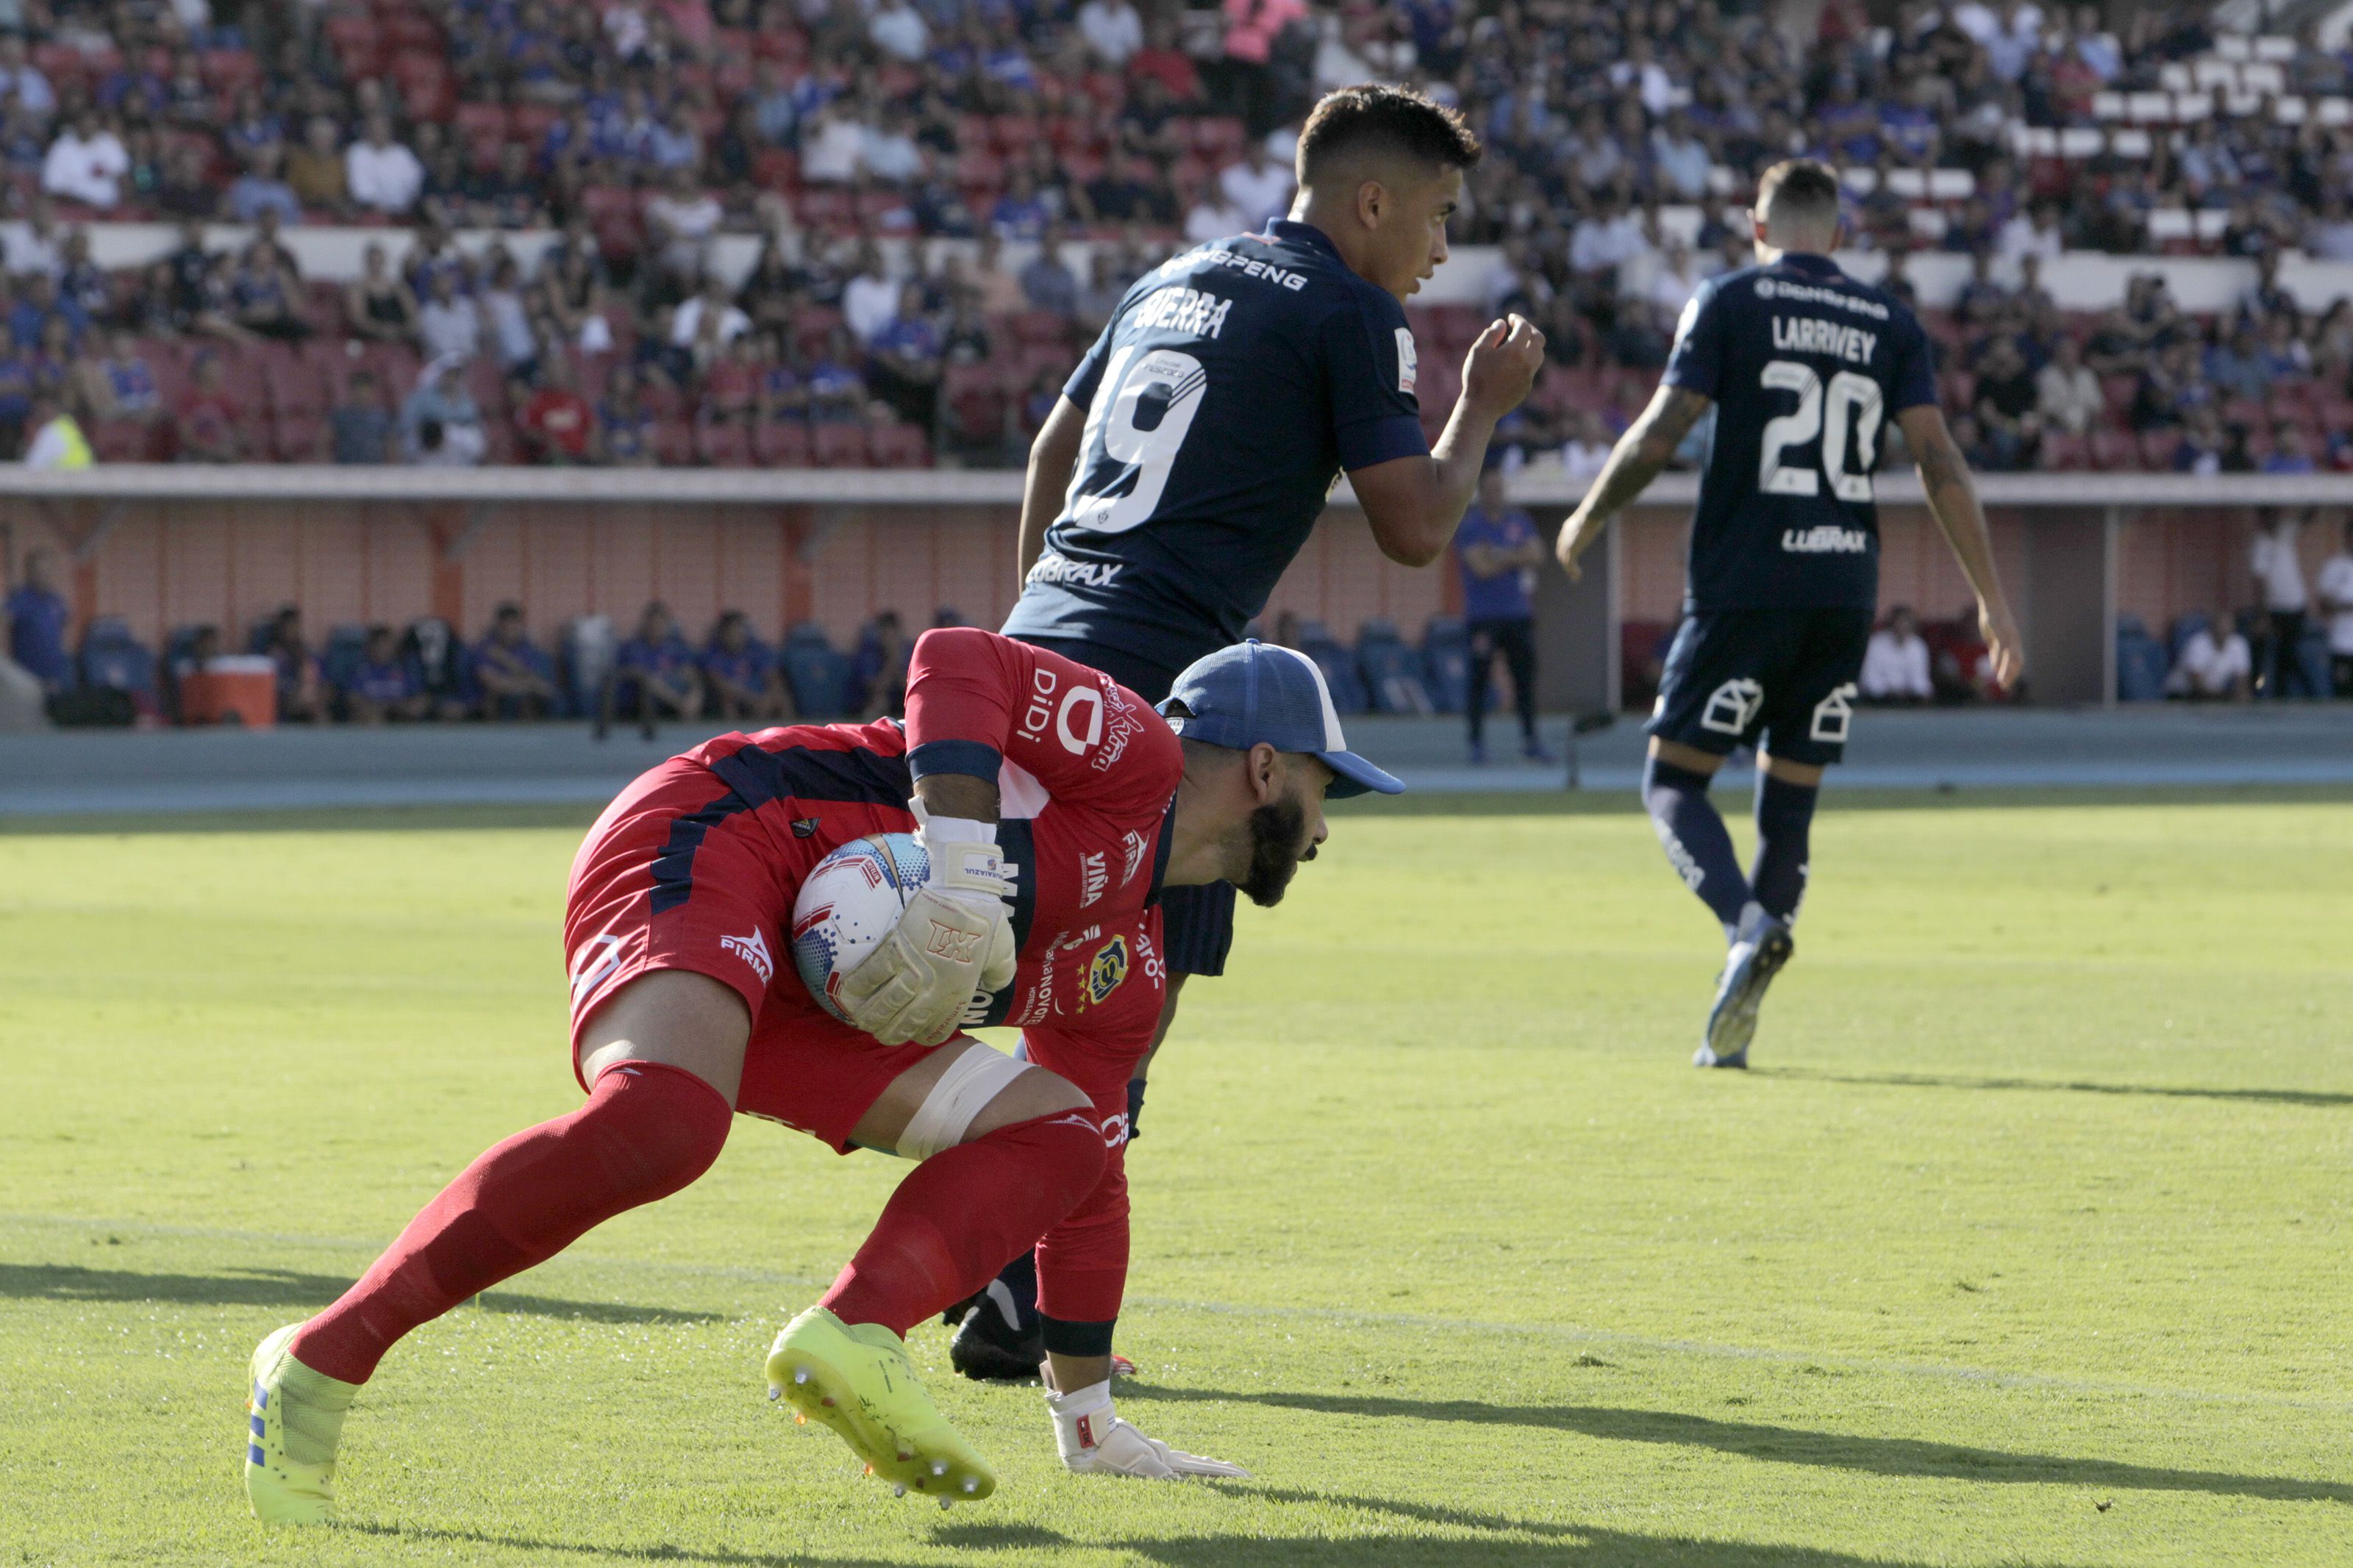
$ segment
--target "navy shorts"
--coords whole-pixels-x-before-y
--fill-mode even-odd
[[[1222,973],[1231,943],[1237,893],[1231,883],[1219,882],[1203,886],[1165,888],[1158,902],[1163,913],[1165,958],[1169,973],[1215,977]],[[1030,637],[1019,639],[1103,672],[1155,705],[1166,700],[1180,672],[1109,646],[1074,639]]]
[[[1855,608],[1743,609],[1694,612],[1684,620],[1667,654],[1656,707],[1645,729],[1655,738],[1725,756],[1745,743],[1789,763],[1822,766],[1841,761],[1852,719],[1859,678],[1874,619],[1873,611]]]

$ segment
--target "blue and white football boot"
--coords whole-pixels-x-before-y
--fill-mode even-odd
[[[1695,1067],[1745,1068],[1761,1001],[1773,978],[1793,954],[1794,945],[1789,927],[1753,902],[1745,910],[1722,973],[1715,1001],[1706,1024],[1704,1042],[1693,1058]]]

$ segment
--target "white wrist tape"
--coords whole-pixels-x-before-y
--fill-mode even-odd
[[[976,1041],[953,1061],[912,1117],[897,1142],[897,1153],[919,1162],[961,1143],[975,1118],[1008,1085],[1030,1067]]]
[[[1113,1416],[1110,1381],[1105,1381],[1063,1394],[1048,1394],[1047,1400],[1055,1426],[1059,1451],[1065,1460],[1098,1446],[1110,1431]]]
[[[917,837],[925,848],[929,868],[924,885],[934,889],[993,896],[1001,892],[1005,875],[998,848],[997,823],[932,815],[919,796],[910,800],[908,808],[918,823]]]

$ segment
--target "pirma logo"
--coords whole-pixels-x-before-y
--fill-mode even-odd
[[[751,966],[764,985],[769,982],[773,973],[773,963],[761,931],[756,928],[746,936],[723,935],[719,942],[723,950],[739,958]]]

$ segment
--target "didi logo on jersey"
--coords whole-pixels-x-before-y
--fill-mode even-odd
[[[1130,964],[1129,950],[1124,936],[1115,936],[1094,953],[1089,963],[1085,979],[1090,1003],[1099,1005],[1105,1002],[1125,977]]]

